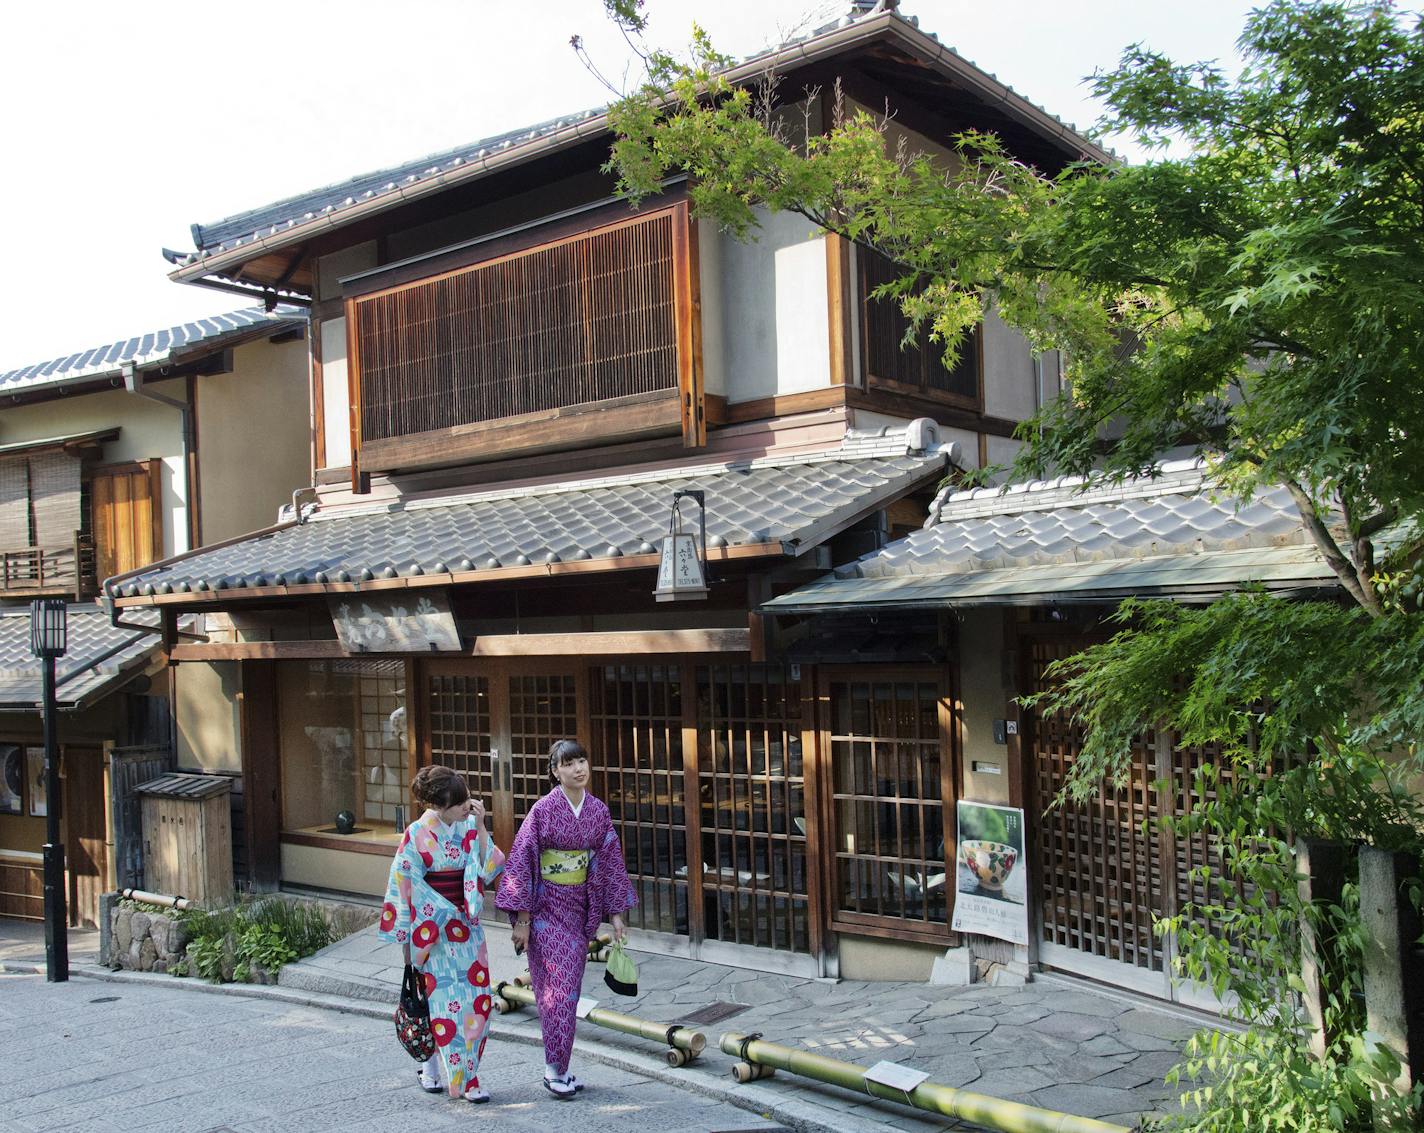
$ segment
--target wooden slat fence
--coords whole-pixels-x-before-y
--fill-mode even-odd
[[[142,887],[144,883],[143,838],[140,799],[134,791],[135,787],[174,769],[175,758],[171,747],[153,746],[114,748],[110,754],[110,773],[115,872],[118,888]]]

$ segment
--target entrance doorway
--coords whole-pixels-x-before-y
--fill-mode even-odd
[[[588,735],[579,711],[586,699],[581,676],[570,668],[541,665],[481,665],[478,670],[458,662],[429,663],[424,674],[428,720],[420,765],[443,764],[466,775],[471,791],[489,805],[496,843],[507,848],[528,810],[549,788],[548,750],[556,739]]]
[[[956,797],[953,705],[946,673],[942,669],[859,666],[826,668],[822,674],[823,748],[829,755],[829,842],[835,853],[830,895],[832,926],[864,934],[943,943],[949,935],[954,889],[950,860],[953,855],[953,809]]]
[[[561,659],[544,662],[425,662],[422,678],[426,692],[421,764],[442,763],[465,774],[473,791],[490,803],[496,841],[507,848],[529,807],[551,788],[546,754],[554,740],[575,735],[589,746],[594,772],[593,791],[608,804],[639,904],[629,916],[630,925],[659,937],[667,950],[705,958],[733,959],[740,950],[754,948],[757,962],[798,974],[815,975],[824,932],[815,913],[822,898],[807,857],[814,830],[814,811],[808,802],[803,744],[814,736],[802,719],[803,684],[785,665],[613,662],[585,667]]]
[[[65,850],[69,888],[68,898],[71,924],[90,928],[97,927],[99,912],[99,895],[108,889],[108,864],[106,842],[104,757],[100,749],[66,746],[63,753]]]

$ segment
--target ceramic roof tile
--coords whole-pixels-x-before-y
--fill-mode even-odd
[[[0,394],[25,392],[38,387],[61,384],[115,374],[128,362],[141,368],[163,362],[174,354],[205,347],[215,348],[232,339],[249,335],[258,327],[272,334],[307,325],[307,312],[302,308],[281,303],[271,313],[258,306],[204,319],[0,373]]]
[[[541,563],[607,559],[611,570],[620,556],[657,553],[667,532],[674,490],[699,488],[707,493],[707,537],[713,547],[782,543],[794,554],[815,545],[863,512],[940,478],[946,467],[947,451],[906,454],[903,440],[880,446],[879,455],[828,454],[567,483],[559,486],[498,492],[377,509],[318,512],[306,522],[224,547],[195,551],[167,565],[105,584],[111,596],[129,598],[162,594],[236,590],[273,585],[348,584],[377,578],[482,571]],[[699,517],[694,503],[683,507],[684,523],[695,529]]]
[[[91,702],[125,681],[159,649],[161,638],[155,633],[113,626],[105,613],[92,605],[68,607],[67,651],[56,663],[56,695],[61,708],[74,708]],[[0,711],[34,711],[42,699],[42,673],[40,663],[31,653],[29,610],[25,608],[0,610]],[[125,617],[125,621],[151,621],[156,629],[159,619],[147,611],[137,611]]]

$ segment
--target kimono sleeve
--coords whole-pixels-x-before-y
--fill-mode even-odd
[[[496,907],[512,915],[521,911],[534,911],[539,875],[540,836],[538,830],[538,803],[522,822],[505,860],[496,898]]]
[[[502,874],[506,857],[490,837],[488,841],[488,854],[481,854],[480,828],[471,822],[462,839],[462,844],[468,856],[465,872],[464,888],[468,914],[477,920],[482,912],[486,893]]]
[[[599,924],[625,912],[637,903],[636,893],[628,877],[619,838],[614,828],[607,807],[600,802],[599,827],[589,880],[590,889],[588,938],[593,939]]]
[[[418,968],[424,965],[434,944],[440,939],[441,931],[451,918],[461,914],[457,907],[438,893],[426,881],[425,876],[439,842],[428,828],[417,825],[408,830],[394,858],[377,934],[383,939],[411,946],[411,960]]]

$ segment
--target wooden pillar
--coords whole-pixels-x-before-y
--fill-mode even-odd
[[[1404,882],[1418,873],[1419,865],[1408,856],[1365,846],[1359,850],[1360,911],[1365,940],[1364,985],[1367,1013],[1367,1040],[1392,1050],[1403,1065],[1393,1085],[1399,1108],[1376,1104],[1375,1129],[1382,1131],[1416,1129],[1406,1099],[1414,1084],[1424,1079],[1424,951],[1419,944],[1422,918],[1403,891]]]
[[[1303,904],[1318,906],[1340,904],[1348,861],[1346,847],[1338,843],[1301,839],[1296,844],[1299,897]],[[1303,1000],[1311,1025],[1310,1046],[1313,1056],[1321,1059],[1334,1036],[1327,1032],[1324,1019],[1322,977],[1333,953],[1330,942],[1317,934],[1315,925],[1310,918],[1302,918],[1300,926],[1302,959]]]
[[[245,804],[244,815],[250,886],[255,891],[276,891],[281,880],[280,843],[280,782],[277,663],[268,661],[242,661],[240,667],[239,718],[241,758]]]

